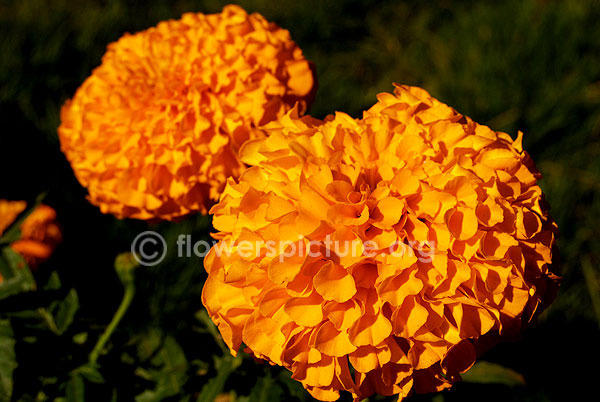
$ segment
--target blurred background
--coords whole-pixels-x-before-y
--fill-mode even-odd
[[[251,0],[237,2],[249,12],[257,12],[290,31],[292,37],[317,67],[319,90],[310,114],[320,118],[339,110],[360,118],[362,111],[376,102],[376,93],[393,90],[392,82],[422,86],[434,96],[480,123],[515,136],[518,130],[525,132],[524,145],[545,177],[541,183],[561,232],[559,244],[563,284],[557,299],[520,338],[500,345],[481,357],[488,362],[465,380],[442,394],[411,396],[412,401],[569,401],[597,394],[600,353],[600,10],[600,2],[591,0],[421,1],[339,1]],[[64,242],[39,275],[42,282],[55,270],[60,274],[63,289],[75,289],[79,298],[73,322],[63,334],[47,331],[22,311],[40,309],[53,301],[46,293],[36,299],[0,301],[0,313],[12,314],[16,359],[12,400],[28,400],[159,401],[198,400],[243,401],[312,400],[284,371],[251,360],[226,357],[201,311],[200,295],[205,277],[199,257],[177,259],[170,253],[163,265],[137,270],[137,292],[134,303],[110,341],[110,350],[99,359],[101,379],[73,372],[82,363],[119,304],[123,290],[112,267],[116,254],[129,250],[133,237],[149,227],[166,235],[168,244],[174,244],[176,233],[191,234],[194,240],[206,239],[211,229],[208,217],[196,217],[183,222],[152,225],[105,216],[85,201],[85,194],[60,151],[57,133],[60,107],[100,62],[106,46],[126,32],[137,32],[186,12],[219,12],[227,2],[183,0],[170,1],[80,0],[1,0],[0,13],[0,198],[33,200],[45,192],[45,202],[56,209],[64,231]]]

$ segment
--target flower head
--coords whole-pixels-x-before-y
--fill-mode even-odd
[[[0,199],[0,237],[4,232],[17,218],[25,209],[27,205],[25,201],[12,201]]]
[[[44,205],[40,205],[26,218],[21,226],[21,238],[10,245],[13,249],[24,257],[30,267],[34,269],[40,264],[49,258],[62,240],[62,233],[56,219],[56,211],[51,207]]]
[[[550,270],[556,230],[537,182],[540,176],[526,152],[522,151],[520,132],[517,140],[478,124],[415,87],[397,86],[394,94],[379,94],[379,101],[358,121],[340,112],[322,122],[293,112],[266,127],[267,137],[249,141],[240,152],[242,160],[251,166],[237,181],[230,179],[218,204],[211,209],[219,241],[204,261],[209,274],[202,299],[232,353],[236,353],[242,343],[257,357],[288,368],[313,396],[323,401],[336,400],[343,389],[360,399],[375,393],[404,397],[412,391],[427,392],[447,388],[475,363],[480,338],[517,332],[531,317],[542,300],[547,301],[558,279]],[[251,253],[240,251],[248,242],[255,245]]]
[[[170,20],[133,35],[127,34],[109,46],[101,64],[83,84],[62,109],[59,133],[62,148],[81,184],[88,189],[90,201],[106,213],[140,219],[171,219],[194,212],[206,212],[218,197],[228,177],[237,177],[244,167],[236,155],[240,145],[253,136],[253,128],[281,116],[298,101],[305,110],[315,88],[313,70],[300,49],[290,38],[289,32],[267,21],[259,14],[248,15],[241,7],[231,5],[225,7],[222,13],[209,15],[187,13],[179,20]]]
[[[16,252],[21,254],[31,268],[35,268],[50,257],[56,247],[62,240],[62,235],[61,230],[56,220],[56,213],[54,209],[45,205],[38,205],[25,219],[20,227],[20,238],[9,245]],[[26,207],[26,201],[14,201],[0,200],[0,237],[6,229],[12,225],[20,213],[24,211]]]

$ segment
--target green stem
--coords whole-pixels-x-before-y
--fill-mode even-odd
[[[132,301],[135,293],[135,286],[132,280],[131,282],[125,285],[125,290],[123,298],[119,307],[115,313],[111,321],[102,334],[89,356],[89,362],[92,366],[96,364],[97,360],[105,345],[123,317]]]
[[[225,344],[217,328],[208,315],[206,310],[202,309],[196,314],[196,318],[203,323],[208,331],[213,337],[218,345],[226,356],[230,355],[230,350]]]

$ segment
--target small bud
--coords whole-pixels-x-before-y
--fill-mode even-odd
[[[135,268],[139,266],[139,264],[136,260],[132,253],[126,252],[118,255],[115,260],[114,266],[117,274],[123,285],[126,285],[134,281],[135,276],[134,273]]]

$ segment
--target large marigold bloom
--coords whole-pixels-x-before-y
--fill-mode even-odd
[[[341,113],[321,121],[291,113],[266,127],[267,137],[249,141],[240,152],[243,161],[252,166],[237,181],[230,179],[219,203],[211,209],[220,241],[204,260],[209,276],[203,292],[203,302],[234,355],[243,343],[254,356],[288,368],[314,397],[325,401],[338,399],[340,390],[350,391],[357,400],[375,393],[404,397],[412,391],[427,392],[446,388],[474,363],[478,347],[497,336],[517,332],[531,318],[538,305],[551,299],[558,279],[550,270],[557,226],[549,216],[537,180],[540,176],[521,144],[521,133],[514,142],[509,135],[492,131],[438,101],[420,88],[398,86],[394,95],[382,93],[360,121]]]
[[[205,213],[219,196],[229,176],[237,177],[244,167],[236,155],[240,145],[250,138],[254,127],[276,119],[299,101],[305,110],[316,88],[312,68],[287,31],[267,21],[259,14],[248,14],[239,6],[226,6],[222,13],[209,15],[187,13],[181,19],[161,22],[157,26],[133,35],[127,34],[109,46],[101,64],[63,107],[61,115],[62,123],[58,130],[62,148],[81,184],[88,189],[90,201],[106,213],[140,219],[171,219],[194,212]]]
[[[62,234],[56,218],[56,211],[51,207],[44,205],[39,205],[25,218],[20,227],[20,238],[9,245],[16,252],[22,255],[30,267],[35,269],[38,265],[48,259],[62,240]],[[17,218],[25,209],[27,205],[25,201],[16,201],[0,200],[0,236],[14,223]],[[3,280],[0,275],[0,282]]]

